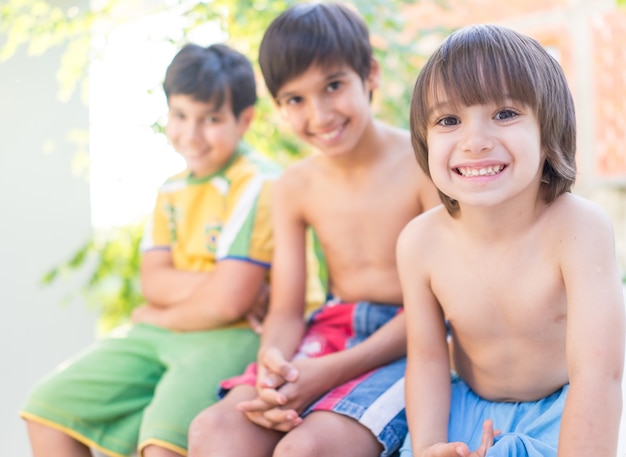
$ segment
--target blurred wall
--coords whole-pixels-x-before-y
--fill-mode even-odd
[[[3,366],[0,370],[0,439],[3,455],[21,457],[30,455],[25,426],[18,416],[18,409],[35,381],[94,339],[96,315],[87,310],[83,303],[75,302],[62,306],[63,299],[75,286],[75,281],[41,287],[39,280],[48,269],[65,259],[90,235],[89,186],[84,179],[73,176],[71,168],[77,147],[67,136],[78,129],[86,132],[88,128],[88,110],[76,95],[66,104],[57,100],[58,85],[55,74],[59,67],[60,51],[56,50],[39,57],[28,57],[22,53],[0,64],[0,310],[0,353]]]

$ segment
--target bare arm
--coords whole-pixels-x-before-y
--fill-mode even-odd
[[[306,262],[306,224],[303,219],[299,196],[302,191],[298,177],[286,172],[274,186],[272,196],[272,219],[275,243],[272,270],[270,307],[265,322],[259,354],[260,370],[262,370],[264,354],[269,351],[274,351],[287,360],[291,359],[300,343],[305,332],[304,314],[305,306]]]
[[[169,250],[154,250],[145,252],[142,256],[141,269],[141,280],[142,292],[147,302],[152,305],[165,307],[175,305],[189,298],[203,282],[208,281],[212,273],[188,271],[176,269],[173,263],[172,255]]]
[[[568,225],[573,228],[563,230],[561,267],[567,293],[568,309],[566,348],[570,386],[563,414],[559,440],[558,456],[595,456],[614,457],[617,451],[618,435],[622,404],[622,375],[624,356],[624,300],[616,262],[612,228],[606,216],[596,208]]]
[[[429,286],[429,277],[426,269],[429,261],[428,242],[420,242],[420,238],[429,239],[415,219],[402,231],[397,244],[397,261],[404,300],[407,328],[407,364],[405,389],[407,418],[415,457],[426,454],[430,446],[448,442],[447,432],[450,407],[450,370],[444,317],[441,309]],[[415,252],[421,252],[418,257]]]
[[[216,267],[204,281],[186,298],[166,308],[161,308],[148,305],[136,309],[133,315],[134,322],[144,322],[178,331],[194,331],[218,328],[234,323],[244,318],[255,304],[256,297],[262,293],[266,268],[253,263],[235,259],[228,259],[217,262]]]

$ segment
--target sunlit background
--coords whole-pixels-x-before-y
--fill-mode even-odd
[[[5,455],[20,457],[29,456],[25,427],[16,413],[31,384],[59,363],[93,341],[98,314],[79,301],[67,301],[65,297],[83,283],[79,277],[43,287],[38,282],[46,270],[64,260],[93,234],[140,221],[152,210],[157,188],[167,177],[185,167],[181,158],[172,150],[163,134],[155,134],[153,126],[163,121],[167,109],[161,86],[166,67],[177,50],[185,20],[179,11],[198,0],[118,1],[130,18],[119,25],[93,28],[90,46],[94,56],[89,67],[88,105],[80,97],[80,90],[60,102],[57,74],[63,51],[55,48],[33,58],[22,48],[16,58],[0,62],[0,254],[0,305],[5,313],[0,316],[0,354],[5,362],[0,374],[0,435]],[[411,28],[448,27],[473,20],[501,22],[536,36],[563,63],[575,91],[581,131],[579,189],[600,202],[614,217],[617,239],[626,240],[626,175],[623,170],[626,134],[622,121],[626,105],[626,8],[616,9],[616,0],[523,0],[508,2],[492,0],[421,0],[422,10],[407,15]],[[188,39],[204,45],[223,39],[214,23],[196,28]],[[168,5],[168,12],[144,16],[140,8],[155,4]],[[50,5],[79,3],[97,8],[97,0],[50,0]],[[443,20],[437,9],[440,3],[461,5]],[[622,421],[622,442],[618,457],[626,457],[626,423]],[[383,90],[395,91],[394,81],[383,81]],[[3,10],[14,1],[0,2],[0,22]],[[626,252],[623,240],[619,248],[623,259]],[[68,15],[79,11],[68,8]],[[39,0],[22,0],[34,4]]]
[[[116,28],[105,36],[93,36],[93,47],[99,57],[90,67],[89,114],[90,119],[89,138],[91,209],[91,220],[95,229],[101,230],[136,222],[152,211],[157,188],[167,177],[184,168],[184,161],[173,151],[163,134],[155,135],[153,128],[154,123],[163,121],[167,111],[166,101],[161,86],[166,68],[177,50],[166,38],[179,39],[182,18],[175,10],[144,17]],[[206,46],[222,38],[219,31],[211,25],[195,30],[189,40]]]

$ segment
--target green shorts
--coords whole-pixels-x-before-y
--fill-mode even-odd
[[[188,428],[192,420],[200,411],[217,401],[216,391],[220,380],[242,373],[247,364],[255,360],[259,342],[259,336],[248,328],[231,328],[198,332],[179,333],[143,324],[118,329],[77,356],[61,365],[34,388],[20,414],[24,418],[61,430],[74,438],[111,456],[126,456],[152,443],[186,455]]]

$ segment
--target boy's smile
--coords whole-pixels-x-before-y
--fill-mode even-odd
[[[295,133],[304,141],[328,155],[340,155],[352,151],[358,143],[370,122],[370,92],[377,87],[377,66],[373,66],[371,74],[364,82],[354,70],[346,66],[336,66],[327,68],[319,65],[314,65],[300,75],[287,82],[277,93],[276,101],[281,115],[290,125]]]
[[[496,204],[530,188],[535,193],[539,185],[544,157],[541,148],[540,129],[535,114],[528,107],[508,100],[506,106],[491,104],[455,107],[441,104],[429,119],[428,139],[430,172],[434,182],[445,194],[462,203],[479,206]]]
[[[168,101],[169,109],[166,133],[172,145],[184,158],[188,168],[195,178],[206,177],[218,171],[228,163],[251,120],[253,108],[249,107],[240,114],[239,118],[235,118],[230,106],[229,99],[225,100],[220,108],[216,109],[212,103],[198,101],[189,95],[181,94],[175,94],[170,96]]]

